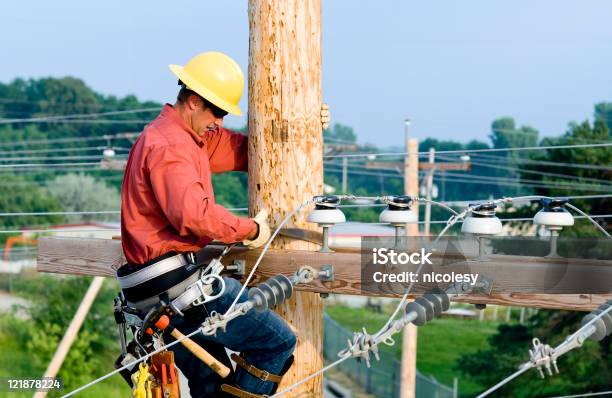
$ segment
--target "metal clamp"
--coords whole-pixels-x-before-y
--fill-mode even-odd
[[[368,368],[371,366],[370,361],[370,352],[372,352],[377,360],[380,360],[377,345],[372,337],[363,327],[362,332],[355,332],[352,340],[348,340],[348,347],[338,353],[339,357],[351,356],[359,360],[364,360]]]
[[[558,374],[559,372],[556,361],[555,350],[547,344],[542,344],[538,338],[534,338],[532,341],[533,349],[529,349],[530,361],[533,367],[536,367],[541,378],[545,378],[544,368],[548,376],[552,376],[554,369],[554,374]]]
[[[227,325],[230,321],[245,314],[255,306],[250,300],[236,305],[232,311],[226,315],[213,311],[209,317],[207,317],[200,328],[202,334],[209,336],[215,335],[220,328],[224,332],[226,331]]]

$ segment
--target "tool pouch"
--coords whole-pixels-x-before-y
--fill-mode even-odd
[[[156,354],[151,357],[151,363],[150,372],[154,375],[156,382],[151,390],[154,398],[158,396],[172,398],[180,398],[180,394],[179,379],[177,370],[174,364],[174,355],[172,351],[163,351]]]

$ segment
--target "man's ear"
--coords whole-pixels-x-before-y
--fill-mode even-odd
[[[187,102],[188,108],[189,110],[193,111],[197,109],[201,106],[200,101],[200,99],[195,95],[189,95],[188,98]]]

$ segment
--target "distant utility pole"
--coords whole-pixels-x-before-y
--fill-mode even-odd
[[[348,159],[346,156],[342,158],[342,188],[341,192],[344,194],[348,193],[347,185],[348,171]]]
[[[404,182],[404,194],[408,196],[417,197],[419,194],[418,173],[419,169],[418,142],[415,138],[410,138],[410,127],[411,123],[410,119],[405,119],[405,152],[403,168]],[[406,229],[406,236],[417,236],[419,232],[418,229],[418,224],[407,224]],[[418,202],[412,203],[412,210],[418,215]]]
[[[403,328],[402,351],[400,376],[401,384],[400,398],[416,398],[416,365],[417,343],[417,328],[414,324],[410,323]],[[418,148],[418,141],[415,139],[411,139],[409,133],[411,121],[407,118],[405,121],[405,145],[404,170],[404,194],[410,196],[414,197],[418,196],[418,171],[419,167]],[[418,223],[406,224],[406,236],[419,236]],[[418,215],[418,202],[412,203],[412,210]]]
[[[433,176],[436,168],[435,161],[435,149],[430,147],[428,162],[431,166],[427,177],[426,188],[426,197],[427,201],[425,206],[425,216],[424,235],[429,237],[430,233],[431,211],[431,204],[433,184]]]
[[[96,297],[104,282],[104,277],[96,276],[92,281],[81,302],[54,354],[53,357],[46,370],[43,377],[52,378],[56,376],[60,369],[72,345],[75,340],[82,325]],[[47,396],[48,391],[37,391],[32,398],[43,398]]]

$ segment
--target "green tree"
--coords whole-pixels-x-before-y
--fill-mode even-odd
[[[324,141],[343,143],[356,143],[357,137],[352,127],[338,123],[334,123],[331,129],[327,129],[323,131],[323,135]]]
[[[247,175],[242,172],[229,172],[231,173],[215,174],[212,177],[213,184],[215,192],[215,198],[216,202],[226,207],[233,208],[237,208],[248,207],[247,180]]]
[[[82,118],[80,123],[55,122],[37,123],[38,128],[46,133],[46,138],[79,137],[88,137],[128,131],[140,131],[146,123],[156,116],[162,104],[150,101],[142,102],[132,95],[121,98],[114,96],[104,96],[94,91],[81,80],[73,77],[49,78],[24,80],[19,78],[7,84],[0,84],[0,115],[5,118],[15,119],[64,115],[72,116],[147,108],[158,108],[149,112],[142,112],[117,115],[105,115]],[[110,119],[116,121],[112,123],[92,123],[92,120]],[[29,125],[28,123],[15,123],[11,126],[17,129],[21,129]],[[63,143],[63,147],[72,145],[69,143]],[[122,144],[129,145],[129,142],[121,141]]]
[[[32,303],[24,309],[28,313],[29,319],[16,328],[3,331],[19,342],[19,346],[30,353],[31,366],[41,374],[51,359],[76,310],[92,280],[92,277],[63,277],[42,276],[30,279],[22,278],[15,282],[16,289]],[[118,291],[115,282],[105,282],[91,308],[78,335],[63,364],[58,376],[63,377],[66,390],[73,389],[107,371],[110,361],[119,354],[117,330],[111,311],[113,298]],[[21,371],[15,368],[15,373]]]
[[[612,147],[586,147],[584,148],[568,148],[534,152],[529,155],[531,160],[557,163],[560,165],[542,164],[534,164],[524,166],[526,170],[562,174],[570,177],[562,177],[523,173],[524,178],[536,179],[554,187],[535,188],[535,194],[549,196],[566,196],[573,191],[562,187],[578,186],[575,192],[584,194],[593,193],[604,193],[611,187],[612,177],[612,172],[608,170],[574,167],[570,166],[574,164],[608,166],[612,166]],[[580,123],[570,123],[568,131],[562,136],[558,138],[545,138],[540,145],[568,145],[581,144],[587,142],[606,142],[609,138],[609,131],[603,119],[597,119],[592,125],[587,121]],[[594,198],[590,199],[576,199],[571,202],[589,214],[608,214],[612,208],[612,200],[608,198]],[[579,220],[576,227],[568,230],[563,234],[600,235],[586,220]],[[599,222],[606,228],[610,229],[609,220],[600,218]],[[588,190],[592,186],[592,193]]]
[[[64,211],[76,212],[83,211],[108,211],[119,210],[120,206],[120,194],[116,189],[112,188],[90,176],[82,174],[67,174],[56,178],[50,182],[47,188],[50,196],[58,200],[62,205]],[[80,220],[89,221],[94,219],[99,220],[117,220],[117,215],[70,215],[66,217],[68,221],[75,221]]]
[[[594,114],[595,120],[599,119],[603,120],[606,125],[608,129],[609,133],[612,132],[612,102],[602,102],[595,105],[595,110]]]
[[[526,325],[509,325],[503,324],[498,327],[498,333],[489,338],[490,348],[461,356],[456,363],[456,369],[473,378],[483,385],[493,385],[516,371],[520,364],[529,360],[528,350],[531,346],[531,340],[536,336],[553,347],[561,343],[566,336],[580,327],[580,320],[584,314],[575,312],[541,310],[529,319]],[[563,356],[558,362],[561,375],[540,379],[534,370],[529,371],[510,382],[493,394],[497,397],[510,397],[523,398],[573,394],[606,389],[609,385],[609,376],[612,369],[612,358],[609,354],[612,339],[608,337],[598,343],[589,340],[582,347]]]
[[[538,140],[538,131],[530,126],[523,126],[518,128],[513,118],[507,117],[497,119],[492,123],[491,128],[492,132],[489,136],[494,148],[520,147],[535,146]]]
[[[20,177],[6,173],[3,173],[0,177],[0,187],[5,191],[0,197],[0,212],[5,213],[24,213],[47,212],[57,212],[62,210],[60,202],[55,198],[48,196],[44,189],[32,182]],[[19,228],[28,227],[33,228],[63,221],[63,217],[59,215],[45,215],[41,216],[31,215],[19,215],[15,216],[0,217],[0,224],[2,228]]]

